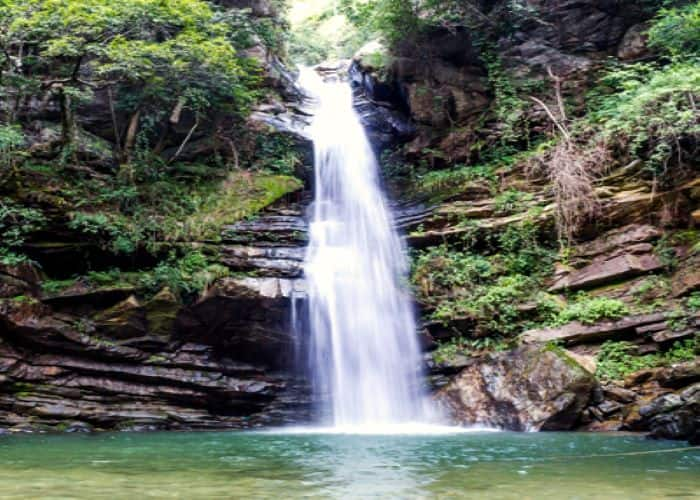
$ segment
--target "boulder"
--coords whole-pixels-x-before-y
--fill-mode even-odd
[[[652,382],[666,388],[678,389],[700,381],[700,358],[696,358],[695,360],[682,363],[678,363],[667,367],[656,368],[641,370],[632,374],[626,378],[624,383],[625,387],[630,388]]]
[[[176,318],[181,306],[180,299],[167,287],[162,289],[144,305],[144,310],[149,334],[161,337],[170,337],[173,332]]]
[[[493,354],[476,360],[468,366],[434,397],[440,405],[449,414],[454,422],[461,425],[481,425],[519,431],[530,430],[564,430],[573,428],[577,423],[591,396],[595,383],[594,377],[560,349],[535,346],[524,346],[511,351]]]
[[[98,332],[110,338],[124,339],[142,336],[146,333],[147,327],[145,315],[141,304],[135,296],[131,295],[127,299],[104,311],[95,316],[95,325]]]
[[[633,391],[624,388],[613,384],[602,386],[603,396],[611,400],[626,404],[634,402],[637,398],[637,394]]]
[[[682,266],[680,266],[677,272],[672,276],[671,283],[672,292],[674,297],[679,297],[684,296],[696,291],[700,290],[700,255],[695,255],[684,262]]]
[[[39,284],[41,277],[39,272],[35,266],[29,262],[24,262],[12,266],[8,265],[0,264],[0,298],[12,297],[25,294],[29,295],[36,294],[39,289]]]
[[[587,266],[559,279],[555,284],[550,287],[550,292],[558,292],[566,290],[574,291],[606,284],[638,276],[661,269],[665,267],[657,256],[651,253],[633,254],[632,252],[610,258],[597,259]]]
[[[653,226],[645,224],[631,224],[622,227],[613,229],[592,241],[579,245],[575,248],[573,253],[575,257],[593,257],[604,254],[608,254],[632,245],[653,242],[662,236],[662,232],[657,228]]]
[[[696,383],[675,393],[662,395],[639,409],[639,416],[646,421],[649,428],[651,437],[663,439],[679,439],[688,440],[694,444],[700,443],[700,383]]]
[[[542,343],[554,341],[561,341],[567,344],[574,344],[592,342],[596,342],[629,334],[640,334],[642,329],[646,329],[649,325],[656,325],[662,321],[665,326],[665,315],[660,313],[646,315],[630,316],[617,321],[606,321],[593,325],[585,325],[577,321],[559,327],[529,330],[522,335],[522,341],[526,343]]]
[[[624,60],[636,60],[648,55],[648,50],[647,43],[648,39],[647,32],[649,28],[648,23],[639,23],[629,28],[623,37],[617,49],[617,58]]]

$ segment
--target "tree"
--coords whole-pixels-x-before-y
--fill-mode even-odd
[[[107,89],[111,101],[117,87],[125,91],[120,106],[128,111],[130,117],[121,148],[127,161],[142,119],[147,112],[152,114],[150,121],[171,123],[178,120],[183,110],[188,107],[197,114],[213,108],[223,108],[232,112],[245,113],[253,99],[258,70],[254,62],[239,56],[239,49],[251,40],[253,29],[247,17],[238,13],[222,13],[204,0],[10,0],[0,0],[0,47],[5,58],[0,64],[0,82],[5,94],[13,94],[16,105],[9,118],[14,118],[24,96],[29,92],[41,92],[58,99],[61,107],[63,149],[70,151],[75,141],[78,127],[75,116],[76,103],[91,96],[96,89]],[[114,111],[115,104],[110,102],[117,141],[121,135]]]

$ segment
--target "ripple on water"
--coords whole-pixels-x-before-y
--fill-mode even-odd
[[[55,497],[84,499],[168,498],[479,498],[517,499],[530,498],[696,498],[700,464],[700,453],[681,443],[649,441],[639,437],[564,433],[520,434],[504,432],[434,432],[417,435],[404,432],[371,434],[331,433],[315,429],[258,432],[114,434],[83,436],[0,436],[0,497],[11,499]]]

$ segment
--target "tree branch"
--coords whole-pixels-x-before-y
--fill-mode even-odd
[[[173,156],[169,161],[170,163],[179,157],[187,143],[188,143],[198,126],[200,122],[200,118],[199,113],[196,113],[195,123],[190,130],[180,146]]]

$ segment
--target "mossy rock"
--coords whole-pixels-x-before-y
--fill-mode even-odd
[[[94,319],[97,329],[101,334],[111,338],[118,338],[118,339],[139,337],[145,334],[147,329],[146,317],[143,306],[135,296],[131,295],[126,299],[120,302],[114,306],[96,315]]]
[[[174,325],[177,315],[181,307],[181,303],[178,297],[166,286],[158,292],[155,296],[146,303],[144,307],[149,333],[163,337],[168,337],[173,333]]]

